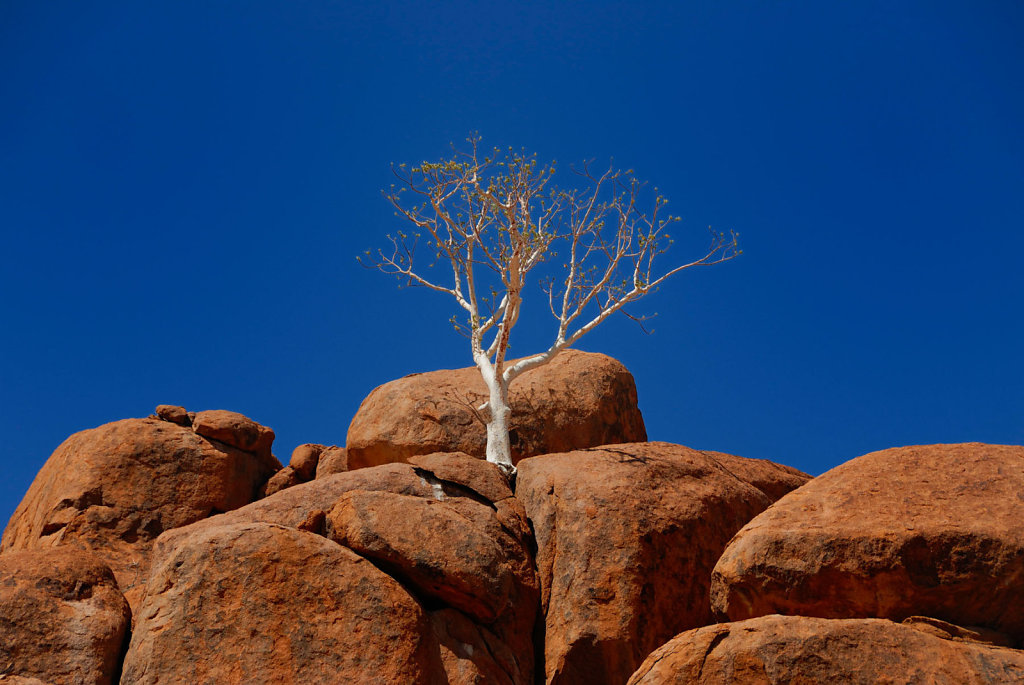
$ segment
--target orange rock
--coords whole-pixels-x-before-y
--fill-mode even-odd
[[[524,374],[510,385],[510,403],[513,411],[510,435],[513,461],[530,456],[607,444],[647,440],[633,378],[621,363],[604,355],[568,350],[544,366]],[[390,462],[405,461],[412,456],[434,452],[462,452],[483,457],[486,446],[485,425],[475,410],[486,398],[486,390],[478,369],[470,368],[415,374],[379,386],[363,401],[348,430],[347,445],[348,467],[353,469]]]
[[[30,683],[35,677],[53,685],[88,683],[106,684],[115,682],[122,652],[130,623],[130,611],[110,569],[91,553],[65,550],[30,550],[4,553],[0,558],[0,667],[12,677],[7,683]]]
[[[681,631],[712,622],[709,600],[710,572],[728,541],[744,524],[768,506],[771,500],[761,491],[733,475],[717,459],[696,450],[665,443],[638,443],[602,447],[522,460],[519,467],[516,497],[525,507],[537,539],[537,562],[545,621],[544,668],[548,683],[623,683],[651,651]]]
[[[157,417],[163,420],[178,424],[184,426],[190,426],[192,421],[192,416],[182,407],[174,405],[158,405],[155,410]]]
[[[389,464],[334,475],[291,487],[245,507],[163,534],[157,542],[153,558],[162,560],[174,554],[182,542],[227,525],[270,523],[334,537],[368,558],[411,590],[420,602],[439,614],[434,626],[444,645],[444,662],[454,683],[458,673],[505,673],[515,685],[532,683],[534,653],[533,636],[538,600],[538,588],[531,551],[533,543],[524,511],[494,465],[463,454],[427,456],[418,464]],[[454,635],[475,634],[468,651],[454,642]],[[476,647],[490,654],[469,654]],[[470,613],[466,615],[450,607],[458,607]],[[436,625],[441,618],[446,628]]]
[[[513,685],[533,683],[532,673],[521,670],[532,663],[532,659],[527,663],[521,663],[509,646],[488,629],[474,622],[454,609],[443,609],[431,613],[432,626],[440,644],[441,658],[449,685]]]
[[[241,524],[204,527],[179,540],[173,551],[155,565],[125,660],[123,682],[142,684],[164,682],[258,683],[445,683],[439,648],[426,613],[401,585],[360,556],[318,535],[271,524]]]
[[[772,615],[745,621],[713,625],[685,632],[652,653],[628,681],[628,685],[715,685],[789,683],[946,683],[960,685],[1000,685],[1024,682],[1024,652],[978,643],[948,640],[912,627],[878,619],[853,619],[840,620]]]
[[[273,430],[259,424],[240,413],[223,410],[209,410],[196,413],[192,423],[192,428],[196,433],[212,440],[216,440],[244,451],[252,453],[268,462],[273,461],[279,469],[280,465],[271,454],[271,449],[275,436]]]
[[[337,473],[342,473],[349,470],[346,449],[343,447],[332,446],[325,449],[319,457],[314,478],[322,478]]]
[[[322,452],[326,449],[324,445],[314,444],[303,444],[295,448],[292,453],[289,464],[302,482],[313,480],[316,474],[319,460]]]
[[[712,595],[717,614],[735,621],[775,613],[834,618],[876,617],[900,620],[913,615],[929,616],[960,625],[985,627],[1024,639],[1024,499],[1024,447],[971,444],[895,448],[865,455],[837,467],[786,496],[743,528],[728,546],[715,568]]]
[[[811,476],[794,468],[763,459],[745,458],[719,452],[704,450],[704,454],[715,459],[721,465],[740,479],[759,489],[774,501],[811,480]]]
[[[136,606],[147,575],[151,542],[165,530],[187,525],[216,513],[240,507],[252,501],[258,489],[274,470],[266,460],[221,443],[208,441],[187,428],[163,420],[127,419],[71,435],[50,457],[37,476],[7,525],[0,551],[70,546],[94,551],[114,572],[130,604]]]
[[[272,476],[261,490],[261,496],[264,497],[275,494],[280,491],[304,482],[294,470],[291,466],[286,466]]]

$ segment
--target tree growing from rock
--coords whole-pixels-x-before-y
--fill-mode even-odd
[[[412,228],[387,236],[391,247],[367,254],[373,266],[413,286],[420,286],[451,296],[464,313],[451,319],[454,327],[469,338],[472,357],[488,389],[488,399],[478,409],[487,426],[486,459],[509,473],[514,472],[509,441],[510,415],[508,387],[521,374],[543,365],[619,311],[640,322],[643,318],[625,312],[625,307],[651,293],[666,279],[689,268],[719,263],[739,255],[736,233],[711,232],[710,244],[698,259],[662,267],[655,261],[666,253],[672,241],[667,229],[681,219],[666,212],[667,200],[656,192],[649,194],[631,170],[606,169],[595,172],[592,162],[573,169],[573,185],[562,188],[554,184],[555,163],[539,167],[536,156],[513,150],[482,152],[479,137],[468,138],[469,149],[453,148],[452,158],[410,166],[401,164],[391,167],[398,181],[384,195]],[[507,358],[511,333],[519,320],[528,277],[538,268],[539,285],[555,323],[550,345],[541,352],[513,361]]]

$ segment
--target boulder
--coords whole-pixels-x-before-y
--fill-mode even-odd
[[[773,501],[778,499],[811,480],[811,476],[794,468],[764,459],[745,458],[720,452],[703,450],[704,454],[714,459],[741,480],[750,484],[762,491]]]
[[[744,621],[713,625],[685,632],[652,653],[628,681],[628,685],[714,685],[786,683],[947,683],[951,685],[996,685],[1024,682],[1024,652],[970,641],[946,639],[910,626],[879,619],[828,619],[772,615]]]
[[[188,413],[184,407],[173,405],[158,405],[155,411],[157,418],[184,426],[191,426],[193,416]]]
[[[326,449],[324,445],[314,444],[303,444],[295,448],[292,453],[290,458],[289,465],[295,472],[302,482],[313,480],[316,475],[319,460],[322,452]]]
[[[224,410],[209,410],[196,413],[192,423],[193,430],[198,434],[209,439],[218,441],[244,451],[252,453],[268,461],[278,461],[270,454],[275,435],[273,430],[259,424],[240,413]]]
[[[130,603],[135,607],[147,575],[150,548],[154,539],[163,532],[248,504],[279,464],[220,442],[207,440],[189,428],[168,421],[148,419],[126,419],[74,434],[61,444],[44,465],[6,527],[0,551],[68,546],[91,550],[110,566]]]
[[[519,464],[516,498],[523,503],[536,536],[538,571],[542,589],[541,604],[544,617],[544,670],[548,683],[623,683],[651,651],[681,631],[713,622],[709,602],[710,572],[729,539],[748,521],[771,504],[770,498],[707,454],[678,445],[657,442],[616,445],[526,459]]]
[[[512,413],[510,435],[513,463],[529,456],[602,445],[647,440],[633,378],[621,363],[604,355],[567,349],[546,365],[523,374],[509,388]],[[409,375],[378,387],[363,401],[349,427],[346,449],[349,469],[407,460],[412,456],[434,452],[462,452],[483,457],[486,446],[485,426],[476,409],[488,396],[477,367]]]
[[[27,550],[6,553],[0,557],[0,669],[12,678],[0,682],[25,683],[42,681],[54,685],[88,683],[103,684],[116,683],[121,656],[131,619],[129,607],[110,569],[96,557],[87,552],[60,550]]]
[[[315,478],[319,479],[337,473],[342,473],[349,470],[348,465],[347,453],[344,447],[331,446],[325,449],[319,456],[315,473]]]
[[[272,476],[261,490],[261,498],[275,494],[280,491],[305,482],[290,466],[286,466]]]
[[[444,683],[440,652],[427,615],[401,585],[360,556],[318,535],[273,524],[245,523],[200,528],[178,542],[174,550],[154,566],[124,664],[124,683],[186,682],[267,683],[337,682]]]
[[[869,454],[841,465],[785,496],[748,524],[732,540],[716,566],[712,584],[713,605],[718,616],[739,620],[776,613],[833,618],[885,618],[900,620],[913,615],[928,616],[960,625],[986,627],[1024,640],[1024,486],[1024,447],[975,444],[899,447]]]
[[[534,654],[533,639],[539,592],[531,550],[533,541],[524,511],[494,464],[463,454],[426,455],[420,464],[395,463],[337,474],[288,488],[248,506],[163,534],[156,543],[154,557],[160,564],[196,536],[228,526],[265,524],[282,526],[328,537],[347,546],[401,583],[434,615],[432,623],[446,668],[452,668],[452,682],[460,682],[456,674],[502,672],[516,685],[532,683]],[[460,634],[475,636],[471,642],[453,643]],[[487,656],[472,650],[489,650]]]

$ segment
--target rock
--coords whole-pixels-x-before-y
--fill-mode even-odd
[[[264,497],[272,495],[280,491],[304,482],[292,467],[288,466],[275,473],[267,482],[262,490],[262,496]]]
[[[160,419],[184,426],[191,426],[192,420],[188,412],[183,407],[172,405],[158,405],[156,408],[156,416]]]
[[[130,611],[111,570],[96,557],[86,552],[62,550],[29,550],[4,553],[0,558],[0,670],[12,677],[5,682],[18,683],[44,682],[60,685],[66,683],[116,683],[121,654],[130,623]]]
[[[138,684],[164,682],[242,682],[246,683],[327,682],[444,683],[440,652],[427,615],[401,585],[354,553],[318,535],[271,524],[242,523],[197,529],[191,536],[179,539],[175,549],[155,566],[125,660],[123,681]]]
[[[834,618],[879,617],[898,621],[913,615],[929,616],[959,625],[984,627],[1007,634],[1019,642],[1024,636],[1024,512],[1024,447],[971,444],[895,448],[869,454],[841,465],[786,496],[743,528],[725,550],[714,571],[712,598],[717,614],[735,621],[775,613]]]
[[[271,456],[271,449],[275,436],[273,430],[259,424],[240,413],[223,410],[209,410],[196,413],[192,423],[193,430],[198,434],[209,439],[218,441],[268,460],[278,461]]]
[[[541,604],[545,623],[544,666],[547,683],[623,683],[652,650],[682,631],[712,622],[709,600],[710,572],[729,539],[747,522],[771,503],[766,494],[735,476],[710,455],[681,446],[655,442],[617,445],[526,459],[519,464],[516,497],[524,505],[537,539],[537,564],[542,590]]]
[[[71,435],[47,460],[6,527],[0,551],[68,546],[94,551],[113,571],[128,601],[136,607],[148,571],[149,555],[153,540],[164,531],[196,522],[213,514],[241,507],[254,499],[261,484],[276,470],[265,460],[219,442],[211,442],[184,427],[163,420],[127,419]]]
[[[325,445],[313,444],[303,444],[295,448],[292,453],[290,460],[289,465],[303,482],[313,480],[316,475],[318,463],[321,453],[325,450]]]
[[[399,577],[422,597],[433,598],[486,624],[493,623],[499,616],[523,606],[530,609],[527,623],[532,624],[533,608],[539,595],[531,557],[520,541],[503,529],[492,506],[464,497],[428,499],[385,492],[351,491],[342,496],[327,516],[327,536]]]
[[[811,476],[791,467],[767,460],[746,458],[719,452],[704,450],[704,454],[711,457],[741,480],[750,484],[762,491],[773,501],[778,499],[811,480]]]
[[[545,366],[527,372],[510,385],[510,402],[513,412],[510,434],[513,463],[529,456],[602,445],[647,440],[633,378],[621,363],[605,355],[566,350]],[[486,388],[476,367],[411,375],[379,386],[364,400],[351,423],[347,438],[348,467],[353,469],[391,462],[406,461],[412,456],[434,452],[462,452],[483,457],[486,445],[485,425],[475,410],[486,398]]]
[[[627,685],[731,685],[735,683],[938,683],[982,685],[1024,682],[1024,652],[982,644],[948,640],[888,620],[872,619],[833,620],[792,616],[772,615],[745,621],[708,626],[683,633],[651,654],[629,680]]]
[[[421,472],[428,471],[435,480],[443,481],[446,486],[460,486],[476,493],[493,503],[499,502],[514,495],[507,480],[495,466],[482,459],[459,452],[452,453],[435,453],[413,457],[408,461]]]
[[[520,685],[533,681],[533,636],[539,593],[531,551],[533,542],[524,510],[504,483],[497,467],[484,461],[458,455],[430,455],[422,464],[389,464],[335,475],[294,486],[247,506],[164,534],[157,542],[154,559],[168,559],[186,540],[227,525],[271,524],[334,537],[371,561],[412,591],[421,603],[446,617],[447,631],[438,631],[438,639],[448,640],[444,662],[460,673],[495,668]],[[478,637],[469,647],[490,648],[490,656],[472,655],[450,640],[468,631]],[[476,627],[452,623],[455,614]],[[499,654],[512,654],[511,661]]]
[[[315,478],[319,479],[331,475],[348,471],[348,461],[346,449],[343,447],[332,446],[324,449],[319,458],[315,474]]]
[[[532,673],[521,671],[521,666],[512,650],[499,638],[486,628],[481,626],[454,609],[443,609],[431,613],[432,626],[440,644],[441,658],[449,685],[512,685],[533,683]]]

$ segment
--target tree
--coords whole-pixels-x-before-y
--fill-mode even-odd
[[[701,258],[660,271],[655,268],[655,259],[665,253],[672,241],[666,230],[680,218],[665,214],[666,200],[655,190],[645,209],[645,187],[631,172],[608,168],[598,175],[590,162],[575,170],[575,186],[561,190],[554,185],[555,164],[538,167],[536,156],[510,150],[481,154],[479,137],[473,136],[466,151],[454,148],[451,159],[409,167],[403,164],[391,167],[398,181],[385,194],[397,212],[415,228],[388,236],[392,248],[368,254],[373,266],[407,283],[448,294],[464,312],[465,322],[453,315],[453,326],[469,338],[472,357],[488,389],[488,399],[479,409],[487,425],[486,458],[509,474],[514,472],[510,451],[508,387],[520,374],[545,364],[612,315],[655,290],[665,279],[688,268],[719,263],[739,255],[736,233],[711,232],[711,244]],[[561,269],[549,269],[539,282],[557,326],[549,348],[511,363],[506,358],[511,333],[520,317],[527,274],[547,261],[549,268],[561,253]],[[643,317],[626,314],[640,323]]]

